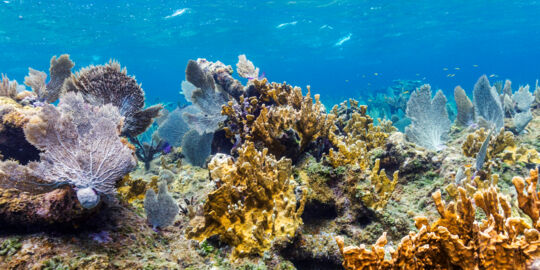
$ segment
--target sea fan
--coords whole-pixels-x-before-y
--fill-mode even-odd
[[[64,85],[64,91],[69,92],[82,92],[86,101],[94,105],[98,105],[111,104],[117,107],[121,115],[125,117],[125,122],[122,131],[122,135],[126,136],[135,137],[143,132],[152,124],[153,118],[157,117],[162,107],[161,105],[156,105],[143,110],[145,102],[144,93],[140,85],[136,82],[135,78],[128,75],[126,69],[122,69],[119,63],[111,60],[108,64],[100,66],[91,66],[84,68],[68,79]]]
[[[405,129],[407,138],[411,141],[426,148],[439,151],[443,149],[451,124],[446,109],[446,97],[439,89],[432,101],[431,90],[430,86],[426,84],[421,87],[412,93],[407,105],[406,113],[407,117],[411,119],[412,124]]]
[[[77,196],[82,206],[86,208],[92,208],[99,203],[101,196],[109,197],[114,194],[116,181],[129,172],[137,165],[133,152],[119,136],[122,118],[117,109],[113,105],[94,106],[85,102],[81,94],[73,93],[67,93],[61,99],[58,107],[49,104],[45,105],[40,113],[32,118],[24,130],[27,140],[43,152],[40,157],[40,162],[36,170],[48,183],[65,183],[74,187],[77,191]]]

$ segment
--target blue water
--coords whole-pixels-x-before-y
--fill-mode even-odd
[[[28,67],[47,71],[50,57],[68,52],[76,63],[75,70],[89,64],[102,64],[115,57],[143,85],[150,103],[181,100],[180,83],[184,78],[184,70],[188,60],[203,57],[213,61],[219,60],[234,67],[238,54],[245,54],[273,81],[285,81],[300,86],[311,85],[313,92],[321,93],[325,103],[336,103],[343,99],[381,90],[390,85],[394,79],[421,79],[451,95],[453,88],[460,83],[469,93],[475,81],[481,74],[493,75],[493,80],[512,79],[515,85],[533,83],[540,75],[540,1],[371,1],[349,0],[301,1],[241,1],[235,0],[191,1],[57,1],[1,0],[0,5],[0,72],[22,83]],[[184,7],[186,12],[178,16],[166,18]],[[348,36],[349,40],[338,42]]]

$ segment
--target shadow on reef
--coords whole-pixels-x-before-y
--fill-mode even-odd
[[[2,159],[5,160],[11,159],[18,160],[20,164],[25,165],[32,161],[39,161],[39,155],[40,151],[36,147],[29,143],[26,139],[22,128],[6,124],[0,131],[0,151]]]

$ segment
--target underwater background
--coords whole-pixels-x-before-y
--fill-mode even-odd
[[[56,1],[0,0],[0,269],[116,269],[259,270],[524,269],[540,269],[540,193],[538,185],[540,164],[540,1],[374,1],[346,0],[304,1]]]
[[[125,66],[142,84],[150,103],[184,100],[177,95],[187,60],[200,57],[231,64],[236,63],[238,54],[245,54],[273,81],[280,82],[284,81],[300,86],[311,85],[314,92],[322,94],[327,107],[347,98],[384,90],[396,79],[422,80],[449,93],[457,84],[471,86],[481,74],[497,75],[500,80],[511,78],[517,84],[534,84],[534,79],[539,77],[540,39],[540,1],[369,1],[347,0],[309,1],[240,1],[236,0],[196,1],[47,1],[3,0],[0,6],[0,70],[21,82],[29,66],[43,71],[51,55],[70,53],[78,66],[103,63],[112,57]],[[185,10],[182,14],[171,17],[177,10]]]

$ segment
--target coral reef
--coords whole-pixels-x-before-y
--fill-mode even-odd
[[[342,103],[339,107],[335,105],[332,111],[333,118],[337,118],[336,122],[338,133],[330,132],[329,138],[333,145],[337,147],[337,151],[331,148],[327,156],[329,162],[335,167],[346,165],[351,165],[358,166],[363,169],[367,169],[370,161],[369,155],[369,151],[384,145],[389,134],[383,131],[383,125],[375,126],[372,118],[367,114],[367,106],[359,106],[357,101],[349,99],[348,104]],[[352,113],[342,113],[342,112],[352,111]]]
[[[407,139],[419,145],[429,149],[438,151],[444,148],[444,144],[447,138],[451,123],[446,110],[446,98],[440,89],[431,100],[431,87],[428,85],[424,85],[411,94],[411,97],[408,102],[406,111],[407,117],[411,119],[412,123],[405,130]]]
[[[533,207],[536,195],[537,170],[532,170],[527,180],[529,195],[523,195],[523,190],[525,181],[517,176],[513,181],[517,191],[519,206],[533,221],[532,225],[523,218],[511,216],[511,208],[507,198],[499,193],[495,187],[479,191],[474,194],[474,199],[466,194],[465,189],[459,187],[459,199],[447,205],[442,201],[441,193],[437,191],[432,196],[440,216],[439,220],[429,225],[427,217],[416,217],[415,221],[418,233],[412,232],[401,241],[396,250],[390,252],[391,258],[385,255],[387,242],[385,233],[369,250],[363,245],[359,247],[345,247],[343,238],[337,237],[336,239],[344,259],[343,265],[346,270],[361,269],[393,269],[397,268],[418,269],[434,268],[439,269],[527,269],[540,254],[539,244],[540,234],[535,222],[538,218],[538,210]],[[487,217],[475,222],[475,212],[480,209]]]
[[[122,127],[121,117],[117,109],[111,105],[96,107],[85,102],[81,94],[67,93],[61,99],[57,108],[49,104],[44,106],[38,115],[34,116],[24,128],[24,132],[27,140],[42,151],[40,162],[36,169],[41,177],[51,183],[64,183],[74,186],[77,190],[77,197],[84,208],[93,208],[98,204],[101,196],[108,197],[114,194],[116,181],[133,169],[136,163],[132,148],[128,146],[126,141],[119,137],[119,133]]]
[[[265,79],[261,81],[253,80],[252,97],[241,97],[239,103],[229,102],[223,109],[223,114],[228,116],[225,129],[228,137],[234,140],[236,146],[249,141],[254,142],[258,149],[268,148],[268,152],[279,158],[284,156],[292,159],[295,164],[300,157],[314,147],[325,147],[323,139],[328,137],[333,127],[333,116],[325,113],[324,107],[319,99],[319,95],[311,96],[309,87],[305,97],[299,87],[293,87],[286,84],[269,83]]]
[[[204,217],[196,217],[191,223],[193,227],[188,233],[188,237],[201,241],[215,235],[219,235],[221,240],[234,247],[232,258],[256,254],[261,255],[279,242],[286,241],[294,236],[298,227],[302,224],[301,215],[304,208],[304,201],[297,199],[295,192],[296,184],[291,178],[292,168],[291,161],[283,158],[277,161],[265,149],[261,152],[257,151],[252,143],[246,143],[239,151],[239,156],[235,162],[231,157],[221,154],[215,156],[208,166],[212,177],[217,184],[217,189],[208,195],[208,198],[204,206]]]
[[[161,105],[156,105],[143,110],[145,103],[144,93],[140,85],[136,82],[135,78],[127,75],[126,67],[122,69],[119,63],[111,60],[107,65],[91,66],[82,69],[68,79],[64,82],[63,92],[79,92],[83,94],[86,101],[96,106],[111,104],[118,108],[121,115],[125,117],[121,135],[135,137],[143,132],[152,124],[153,118],[157,117],[162,107]]]
[[[132,138],[130,139],[134,144],[136,148],[135,152],[138,159],[144,163],[145,170],[149,170],[152,162],[163,150],[166,147],[167,143],[159,138],[152,136],[150,143],[148,142],[142,142],[137,138]]]

